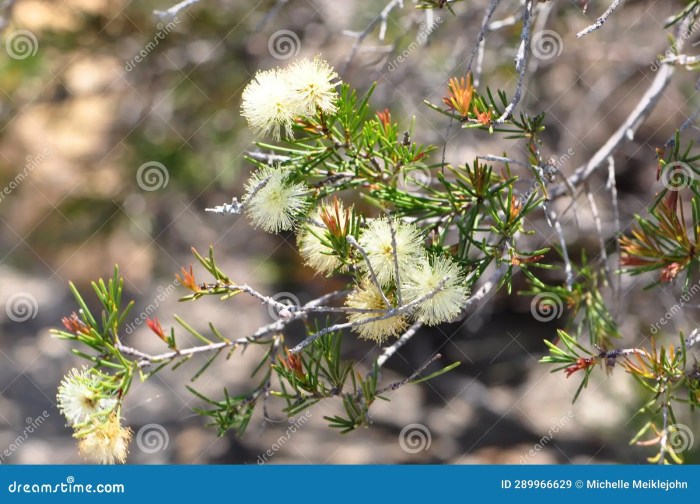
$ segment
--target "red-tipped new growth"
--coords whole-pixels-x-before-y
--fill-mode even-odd
[[[452,110],[456,111],[461,117],[463,119],[467,118],[469,113],[474,90],[472,83],[471,75],[469,73],[466,77],[462,77],[458,79],[454,77],[451,78],[448,84],[449,96],[443,98],[443,102]]]
[[[567,378],[577,371],[584,370],[595,365],[597,359],[593,358],[579,358],[574,365],[569,367],[565,369],[566,376]]]
[[[157,318],[151,319],[147,317],[146,323],[149,328],[162,340],[167,343],[169,343],[169,340],[165,334],[164,330],[161,325]]]

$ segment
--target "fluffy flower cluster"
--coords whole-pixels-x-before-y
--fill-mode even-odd
[[[390,337],[399,335],[406,327],[409,319],[419,320],[428,325],[435,325],[453,320],[460,314],[469,296],[465,278],[459,265],[450,258],[441,256],[432,258],[426,255],[418,228],[411,224],[382,218],[370,221],[359,242],[367,254],[367,260],[360,265],[364,280],[347,298],[346,306],[364,311],[348,314],[349,322],[358,324],[353,328],[362,338],[374,340],[381,343]],[[385,298],[395,307],[397,289],[401,294],[402,306],[411,305],[411,309],[404,309],[402,313],[385,318],[389,311]],[[376,277],[377,282],[385,293],[384,298],[377,285],[371,279],[370,266]]]
[[[398,315],[386,317],[384,311],[388,308],[381,293],[371,280],[366,279],[346,298],[346,307],[362,310],[371,310],[366,312],[348,313],[348,321],[358,324],[353,329],[364,339],[370,339],[380,343],[390,337],[398,334],[407,327],[407,317]],[[393,300],[388,298],[390,302]],[[369,322],[366,320],[374,320]]]
[[[261,135],[271,134],[275,141],[281,139],[281,130],[284,128],[287,137],[292,137],[292,126],[296,117],[309,117],[320,111],[325,114],[336,113],[338,96],[336,86],[340,83],[337,72],[325,61],[317,57],[312,60],[302,59],[283,69],[274,69],[258,72],[244,90],[242,96],[242,108],[241,112],[254,132]]]
[[[79,450],[86,459],[98,463],[105,464],[124,463],[128,452],[128,445],[131,438],[131,430],[121,426],[120,420],[116,410],[118,403],[116,398],[106,396],[100,389],[100,378],[94,371],[84,368],[78,370],[73,368],[63,379],[58,389],[57,398],[59,410],[66,418],[69,425],[75,429],[74,437],[78,439]]]
[[[396,281],[396,273],[398,269],[399,278],[403,279],[406,275],[422,258],[424,253],[419,229],[414,225],[394,219],[381,218],[372,220],[362,234],[359,242],[368,255],[369,263],[364,262],[360,265],[364,272],[369,274],[370,265],[379,283],[384,287]]]
[[[306,264],[321,274],[327,275],[338,269],[345,269],[342,261],[331,246],[329,240],[332,235],[338,237],[345,237],[349,230],[351,215],[351,210],[345,209],[343,203],[339,200],[335,199],[332,203],[319,206],[312,214],[307,225],[299,234],[298,241],[300,254],[305,260]]]
[[[269,232],[277,232],[292,229],[299,217],[308,208],[308,200],[306,196],[309,187],[302,183],[293,183],[289,181],[290,173],[289,168],[266,166],[254,173],[246,185],[245,207],[247,213],[255,225]]]

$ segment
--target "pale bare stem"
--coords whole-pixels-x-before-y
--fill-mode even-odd
[[[422,321],[416,321],[401,337],[388,347],[384,348],[381,355],[377,358],[376,363],[377,368],[381,368],[398,350],[414,336],[423,325]]]
[[[399,269],[397,249],[395,229],[392,221],[389,217],[388,221],[391,235],[392,255],[394,265],[394,269],[396,282],[396,286],[397,302],[399,306],[403,304],[401,292],[401,282],[399,274]]]
[[[623,1],[624,0],[613,0],[613,1],[606,11],[592,24],[583,30],[577,33],[577,38],[580,38],[589,34],[601,28],[606,21],[609,16],[614,12]]]
[[[281,8],[289,2],[289,0],[276,0],[275,5],[270,9],[256,26],[254,31],[258,32],[264,29],[267,24],[277,13]]]
[[[262,388],[263,398],[262,414],[265,421],[270,422],[275,422],[268,414],[267,401],[270,396],[270,391],[272,387],[271,383],[272,377],[272,373],[270,373]],[[283,339],[278,337],[274,339],[274,342],[268,354],[272,365],[273,365],[278,354],[280,344]]]
[[[300,343],[290,350],[290,353],[298,353],[320,337],[333,332],[348,329],[362,325],[387,319],[392,317],[411,313],[418,305],[431,298],[437,293],[441,291],[450,277],[448,276],[443,279],[432,291],[405,305],[395,308],[390,308],[386,310],[384,315],[379,316],[353,322],[335,324],[325,328],[309,336]]]
[[[437,353],[431,357],[422,365],[410,376],[398,382],[393,383],[379,390],[375,394],[380,395],[388,391],[394,391],[419,377],[422,372],[431,364],[435,361],[442,357],[441,354]]]
[[[468,298],[465,303],[465,310],[478,303],[487,297],[498,285],[500,281],[505,275],[508,269],[508,264],[504,261],[502,261],[487,280],[483,283],[481,287]],[[463,313],[467,313],[464,310]]]
[[[608,179],[606,187],[610,192],[611,196],[613,211],[614,228],[616,234],[621,231],[618,198],[615,176],[615,166],[613,157],[611,155],[608,159]],[[621,261],[621,254],[620,243],[618,239],[615,239],[615,243],[617,256],[617,282],[613,283],[614,296],[617,301],[616,306],[618,309],[621,304]]]
[[[337,298],[344,297],[351,292],[343,290],[329,293],[313,300],[302,306],[300,310],[293,312],[290,317],[281,319],[260,328],[250,336],[184,349],[171,351],[156,355],[151,355],[131,347],[118,343],[115,347],[123,354],[138,358],[137,364],[139,368],[147,367],[151,365],[174,360],[180,358],[188,358],[198,354],[217,351],[224,348],[238,346],[246,346],[251,343],[282,332],[288,323],[306,317],[310,311],[319,311],[322,305]]]
[[[164,11],[159,10],[155,10],[154,14],[160,17],[170,16],[174,16],[178,14],[182,10],[186,8],[195,3],[199,2],[199,0],[184,0],[170,8]]]
[[[3,32],[10,22],[12,15],[12,13],[16,0],[6,0],[0,4],[0,35]]]
[[[226,203],[217,206],[213,208],[206,208],[205,211],[220,214],[240,214],[243,210],[247,202],[255,197],[256,194],[268,183],[272,176],[269,176],[262,180],[261,180],[245,200],[239,202],[235,196],[230,204]]]
[[[262,294],[247,284],[241,285],[229,284],[225,284],[224,287],[234,292],[244,292],[260,300],[265,304],[276,308],[279,310],[288,310],[291,312],[297,311],[297,307],[281,303],[270,297]]]
[[[291,160],[290,156],[281,155],[272,153],[265,153],[257,151],[247,151],[246,154],[249,157],[257,160],[262,161],[270,165],[277,163],[283,163],[287,162]]]
[[[387,307],[391,309],[392,305],[389,301],[384,292],[381,285],[378,281],[375,273],[370,262],[367,254],[363,247],[360,245],[352,235],[348,235],[346,239],[348,243],[354,247],[359,251],[367,265],[370,276],[373,283],[378,290],[381,296]]]
[[[509,118],[521,99],[523,86],[529,53],[530,39],[530,31],[532,19],[533,0],[525,0],[525,4],[523,14],[523,24],[518,51],[515,60],[515,67],[518,74],[518,80],[516,84],[515,94],[511,102],[505,109],[502,115],[494,123],[499,124],[504,122]]]
[[[602,225],[597,205],[594,197],[587,183],[585,189],[586,194],[590,207],[599,240],[600,252],[601,259],[603,263],[606,276],[612,284],[612,280],[611,273],[607,263],[608,256],[607,255],[605,240],[603,233]]]
[[[675,69],[672,65],[663,65],[659,69],[654,80],[630,115],[625,120],[621,126],[610,136],[608,141],[599,149],[587,163],[577,168],[573,175],[568,178],[566,183],[552,188],[549,196],[554,199],[566,194],[568,189],[567,185],[575,188],[583,183],[598,169],[603,166],[606,160],[627,140],[631,140],[639,127],[644,122],[656,105],[670,81]]]
[[[544,207],[545,215],[549,225],[554,228],[558,236],[562,252],[565,268],[567,290],[572,291],[574,279],[572,265],[570,260],[566,241],[561,224],[555,211],[551,207],[551,202],[545,202]]]
[[[471,72],[472,67],[475,56],[479,53],[479,59],[482,57],[483,53],[485,37],[488,31],[492,31],[489,25],[489,22],[495,10],[500,3],[501,0],[491,0],[483,18],[479,35],[476,45],[472,51],[467,69],[467,73]],[[474,82],[474,86],[478,86],[481,72],[481,65],[478,59],[477,62],[477,71],[473,74]]]
[[[666,449],[668,441],[668,434],[669,426],[668,417],[670,398],[670,389],[667,388],[665,392],[666,392],[666,396],[665,400],[661,406],[663,423],[662,430],[662,434],[661,439],[659,445],[659,452],[660,456],[659,459],[658,464],[663,465],[665,462],[665,457]]]
[[[381,25],[380,30],[379,39],[383,41],[386,28],[387,19],[391,11],[398,6],[403,8],[403,0],[391,0],[375,19],[372,20],[365,29],[360,32],[344,31],[343,33],[356,39],[347,58],[346,59],[339,73],[344,74],[355,56],[365,38],[374,30],[377,25]]]
[[[679,129],[679,133],[681,133],[685,130],[692,125],[695,126],[695,121],[699,114],[700,116],[700,108],[697,108],[683,123]],[[675,145],[675,133],[667,141],[664,145],[664,149]]]
[[[486,161],[499,162],[505,163],[514,164],[528,168],[533,168],[530,164],[525,163],[518,160],[507,157],[487,154],[488,155],[476,155],[477,159],[481,159]]]
[[[685,345],[687,349],[691,347],[699,342],[700,342],[700,330],[696,327],[688,336],[685,341]]]

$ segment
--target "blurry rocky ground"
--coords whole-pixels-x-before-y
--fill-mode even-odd
[[[81,364],[66,343],[52,339],[47,331],[76,309],[66,285],[70,280],[89,295],[89,281],[109,274],[117,262],[126,278],[126,296],[136,300],[135,317],[157,301],[157,317],[169,328],[176,313],[202,329],[210,320],[230,338],[248,334],[270,319],[265,307],[240,296],[224,304],[212,299],[180,305],[171,286],[179,267],[193,262],[190,246],[203,251],[212,243],[223,270],[239,283],[249,283],[265,293],[292,292],[303,302],[339,286],[338,282],[319,278],[301,264],[292,235],[274,236],[252,229],[244,217],[221,217],[203,211],[240,194],[250,166],[240,158],[253,140],[239,114],[241,89],[256,70],[285,63],[271,56],[267,41],[279,30],[292,30],[301,40],[301,57],[320,53],[341,70],[355,40],[342,30],[360,31],[375,18],[386,2],[319,0],[262,1],[252,10],[250,2],[203,0],[180,13],[172,31],[152,11],[172,6],[169,1],[67,0],[57,1],[19,0],[3,40],[23,30],[30,34],[31,54],[21,59],[0,53],[0,185],[8,187],[24,169],[27,176],[0,200],[0,306],[19,293],[29,293],[38,307],[29,320],[16,323],[0,309],[0,452],[13,447],[1,463],[78,463],[82,460],[55,406],[56,386],[70,367]],[[258,411],[243,439],[228,434],[220,439],[191,409],[203,404],[185,389],[197,363],[135,385],[123,414],[136,433],[154,423],[164,427],[169,442],[156,451],[133,442],[129,463],[257,463],[261,454],[275,447],[268,463],[561,463],[642,462],[649,451],[627,444],[640,424],[633,415],[647,396],[618,368],[610,376],[599,372],[574,406],[570,404],[579,378],[565,379],[537,362],[565,317],[541,324],[532,318],[529,297],[499,293],[464,323],[422,331],[387,366],[381,378],[386,384],[404,378],[440,348],[444,362],[463,361],[459,369],[426,384],[402,387],[372,407],[373,425],[343,436],[328,428],[322,416],[337,413],[339,403],[318,404],[287,440],[292,424],[275,410],[266,424]],[[570,1],[550,1],[547,22],[534,28],[555,30],[562,38],[561,54],[532,60],[523,103],[530,111],[548,111],[546,155],[561,158],[560,169],[569,174],[598,148],[630,112],[655,75],[651,63],[668,45],[662,22],[682,1],[627,1],[600,31],[580,41],[573,36],[607,7],[608,2],[592,0],[585,15]],[[376,79],[380,81],[371,104],[379,110],[389,106],[393,118],[407,125],[415,117],[414,138],[426,142],[447,142],[447,159],[471,161],[476,153],[520,155],[518,144],[452,128],[422,104],[424,97],[439,103],[449,76],[464,74],[487,0],[455,4],[456,18],[444,12],[422,47],[414,43],[429,19],[408,0],[390,15],[384,42],[377,38],[378,28],[365,40],[341,78],[364,90]],[[678,74],[651,118],[615,157],[623,229],[647,206],[656,191],[654,148],[663,144],[694,109],[694,76]],[[627,344],[637,343],[679,298],[677,289],[641,291],[645,281],[625,279],[619,297],[609,301],[620,319]],[[513,90],[513,60],[520,30],[517,25],[497,31],[488,38],[483,70],[489,83]],[[245,392],[254,359],[220,359],[193,386],[209,394]],[[598,239],[587,201],[580,199],[577,223],[570,211],[562,218],[575,259],[583,248],[596,256]],[[167,168],[168,184],[151,192],[136,183],[139,166],[156,161]],[[399,432],[412,423],[429,428],[431,445],[413,454],[399,443]],[[346,351],[364,373],[378,348],[347,336]],[[150,353],[164,350],[160,341],[142,326],[126,337],[127,342]],[[609,191],[595,192],[607,240],[616,236]],[[690,301],[668,326],[687,332],[694,327],[698,302]],[[535,240],[556,240],[545,222],[534,221]],[[46,410],[48,419],[19,445],[15,441]],[[133,59],[161,32],[168,31],[139,63]],[[506,0],[494,19],[506,19],[518,11]],[[549,281],[561,280],[561,272],[553,272]],[[617,257],[612,246],[610,260],[613,269]]]

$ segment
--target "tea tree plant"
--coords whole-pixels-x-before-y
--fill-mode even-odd
[[[700,215],[699,154],[682,137],[690,122],[680,127],[675,137],[658,149],[658,178],[668,182],[631,232],[619,237],[621,271],[608,269],[610,246],[602,236],[600,221],[588,184],[593,174],[608,169],[608,188],[619,230],[613,155],[649,115],[677,66],[696,68],[682,51],[700,11],[700,2],[688,2],[667,24],[675,32],[671,54],[659,60],[659,70],[638,105],[589,161],[566,178],[555,162],[543,156],[548,118],[543,112],[528,113],[519,106],[527,73],[533,21],[547,2],[522,1],[516,21],[520,28],[514,68],[517,79],[513,92],[480,83],[485,34],[496,29],[492,19],[501,0],[490,0],[466,74],[455,75],[444,84],[442,102],[424,105],[443,124],[515,141],[512,154],[481,153],[473,159],[448,159],[441,145],[423,144],[411,123],[372,105],[373,86],[364,93],[343,82],[339,74],[321,55],[257,73],[242,93],[241,113],[260,140],[245,158],[252,170],[243,195],[208,210],[223,217],[242,213],[263,233],[295,232],[301,258],[321,276],[342,278],[346,285],[297,307],[283,303],[225,273],[216,262],[216,250],[193,251],[197,265],[185,265],[176,277],[187,293],[180,301],[193,302],[210,295],[232,304],[240,296],[251,296],[271,308],[272,320],[251,334],[235,334],[209,324],[177,318],[178,327],[164,328],[155,317],[147,325],[164,344],[163,353],[152,355],[125,343],[122,329],[132,304],[122,299],[123,280],[117,268],[112,278],[92,284],[101,309],[95,314],[71,284],[78,308],[54,334],[73,343],[73,351],[90,365],[68,373],[59,388],[58,401],[86,458],[103,463],[125,462],[131,431],[122,425],[122,407],[135,377],[141,381],[195,358],[202,366],[192,377],[193,382],[218,358],[234,359],[249,346],[264,350],[252,375],[255,384],[245,394],[209,396],[190,386],[200,403],[196,410],[223,435],[230,429],[243,436],[257,407],[266,411],[269,402],[279,402],[291,418],[321,401],[340,400],[345,413],[325,419],[343,434],[370,423],[372,404],[390,390],[429,379],[454,369],[460,362],[445,362],[439,354],[425,356],[424,365],[398,383],[385,383],[380,370],[399,348],[420,335],[422,327],[462,320],[499,288],[512,294],[515,276],[520,274],[542,317],[568,306],[570,324],[542,346],[549,354],[541,359],[564,377],[582,377],[575,401],[594,372],[618,368],[634,376],[649,396],[639,411],[645,426],[629,435],[633,443],[656,447],[650,462],[683,462],[675,411],[680,405],[699,406],[700,372],[690,352],[700,339],[696,329],[688,336],[658,335],[629,348],[621,345],[623,333],[606,299],[619,276],[656,272],[658,282],[681,281],[687,289],[697,262]],[[553,204],[559,199],[576,200],[581,192],[587,195],[600,237],[600,250],[573,256],[569,252],[561,219]],[[344,343],[355,336],[380,347],[367,374],[345,357]],[[532,222],[543,216],[557,238],[558,246],[534,245]],[[466,2],[422,1],[416,7],[451,17],[460,9],[473,8]],[[384,31],[388,15],[402,2],[390,2],[367,29],[358,35],[347,64],[364,38],[379,26]],[[595,23],[577,34],[588,37],[623,7],[615,0]],[[295,345],[287,345],[288,326],[301,322],[307,336]],[[561,270],[563,282],[551,285],[545,272]],[[195,338],[196,346],[182,345],[183,333]]]

